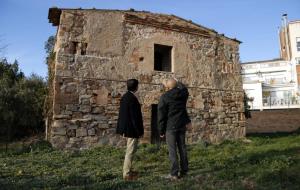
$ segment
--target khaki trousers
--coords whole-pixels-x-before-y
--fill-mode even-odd
[[[123,170],[123,177],[124,177],[130,174],[130,173],[132,169],[132,164],[134,155],[137,149],[138,141],[138,139],[136,138],[127,138],[127,144],[126,153],[124,161]]]

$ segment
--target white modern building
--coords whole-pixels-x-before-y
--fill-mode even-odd
[[[250,99],[249,104],[251,107],[251,109],[256,109],[260,110],[265,109],[272,109],[285,108],[298,107],[299,104],[297,94],[298,88],[296,80],[295,64],[284,60],[279,59],[277,60],[270,60],[255,62],[250,62],[242,64],[243,74],[243,87],[247,95]]]
[[[285,14],[282,19],[282,25],[279,31],[280,45],[280,58],[271,60],[267,60],[243,63],[242,65],[243,75],[243,87],[249,99],[249,104],[253,110],[274,109],[300,108],[300,95],[299,91],[300,77],[300,21],[287,22],[287,15]]]
[[[283,59],[291,61],[292,63],[296,65],[297,80],[298,86],[299,88],[300,82],[300,20],[295,20],[297,21],[291,21],[284,25],[286,27],[282,27],[280,31],[280,41],[281,47],[280,45],[281,51],[281,56]],[[283,20],[283,23],[287,23],[286,19],[287,21],[286,14]]]

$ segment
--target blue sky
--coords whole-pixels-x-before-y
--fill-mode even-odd
[[[200,24],[213,29],[230,37],[236,38],[243,42],[240,47],[241,60],[242,62],[275,58],[279,56],[279,44],[277,32],[281,22],[281,15],[287,12],[289,20],[293,20],[300,19],[300,0],[0,0],[0,44],[8,45],[5,51],[0,53],[11,61],[17,59],[23,72],[28,75],[33,72],[46,77],[47,71],[45,59],[44,43],[50,35],[56,34],[56,28],[49,24],[47,17],[49,8],[54,6],[64,8],[87,8],[116,9],[126,9],[133,8],[137,10],[146,10],[154,12],[174,14],[193,21]]]

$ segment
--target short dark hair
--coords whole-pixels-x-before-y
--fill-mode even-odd
[[[138,88],[138,83],[139,83],[137,79],[131,79],[127,80],[127,87],[128,91],[130,91],[135,92]]]

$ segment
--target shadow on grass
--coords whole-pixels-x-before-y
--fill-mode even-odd
[[[285,137],[293,135],[300,135],[300,127],[298,130],[291,132],[284,132],[268,133],[254,133],[248,134],[245,136],[250,137],[254,137],[267,138],[265,137],[270,138],[276,138]]]
[[[300,165],[296,166],[292,166],[278,171],[268,172],[265,173],[257,180],[259,184],[263,184],[260,186],[268,187],[268,189],[282,189],[295,190],[299,190],[300,188],[300,180],[299,182],[300,177],[299,168],[300,170]],[[278,183],[273,183],[276,182]]]
[[[1,190],[29,189],[102,189],[132,189],[136,189],[141,188],[144,184],[138,181],[132,182],[127,182],[122,179],[112,174],[106,174],[102,176],[91,176],[76,174],[73,174],[66,176],[58,178],[59,177],[46,177],[48,176],[41,177],[26,175],[10,177],[4,178],[6,177],[1,177],[0,182]]]
[[[190,174],[192,178],[203,178],[204,183],[208,184],[215,184],[214,189],[222,189],[225,187],[223,186],[218,187],[218,182],[223,181],[229,184],[235,184],[233,189],[239,189],[240,186],[244,186],[245,189],[248,189],[249,181],[251,182],[252,189],[300,189],[300,143],[298,147],[293,147],[282,150],[270,149],[256,151],[254,146],[252,151],[245,151],[238,154],[227,157],[220,155],[208,160],[202,160],[202,164],[195,162],[190,165]],[[206,182],[208,178],[210,181]]]
[[[5,144],[1,144],[0,142],[0,154],[13,155],[20,155],[24,153],[34,152],[39,151],[50,151],[54,150],[50,142],[44,140],[40,140],[30,144],[20,143],[18,143],[18,142],[10,144],[8,147],[8,149],[6,149]]]

